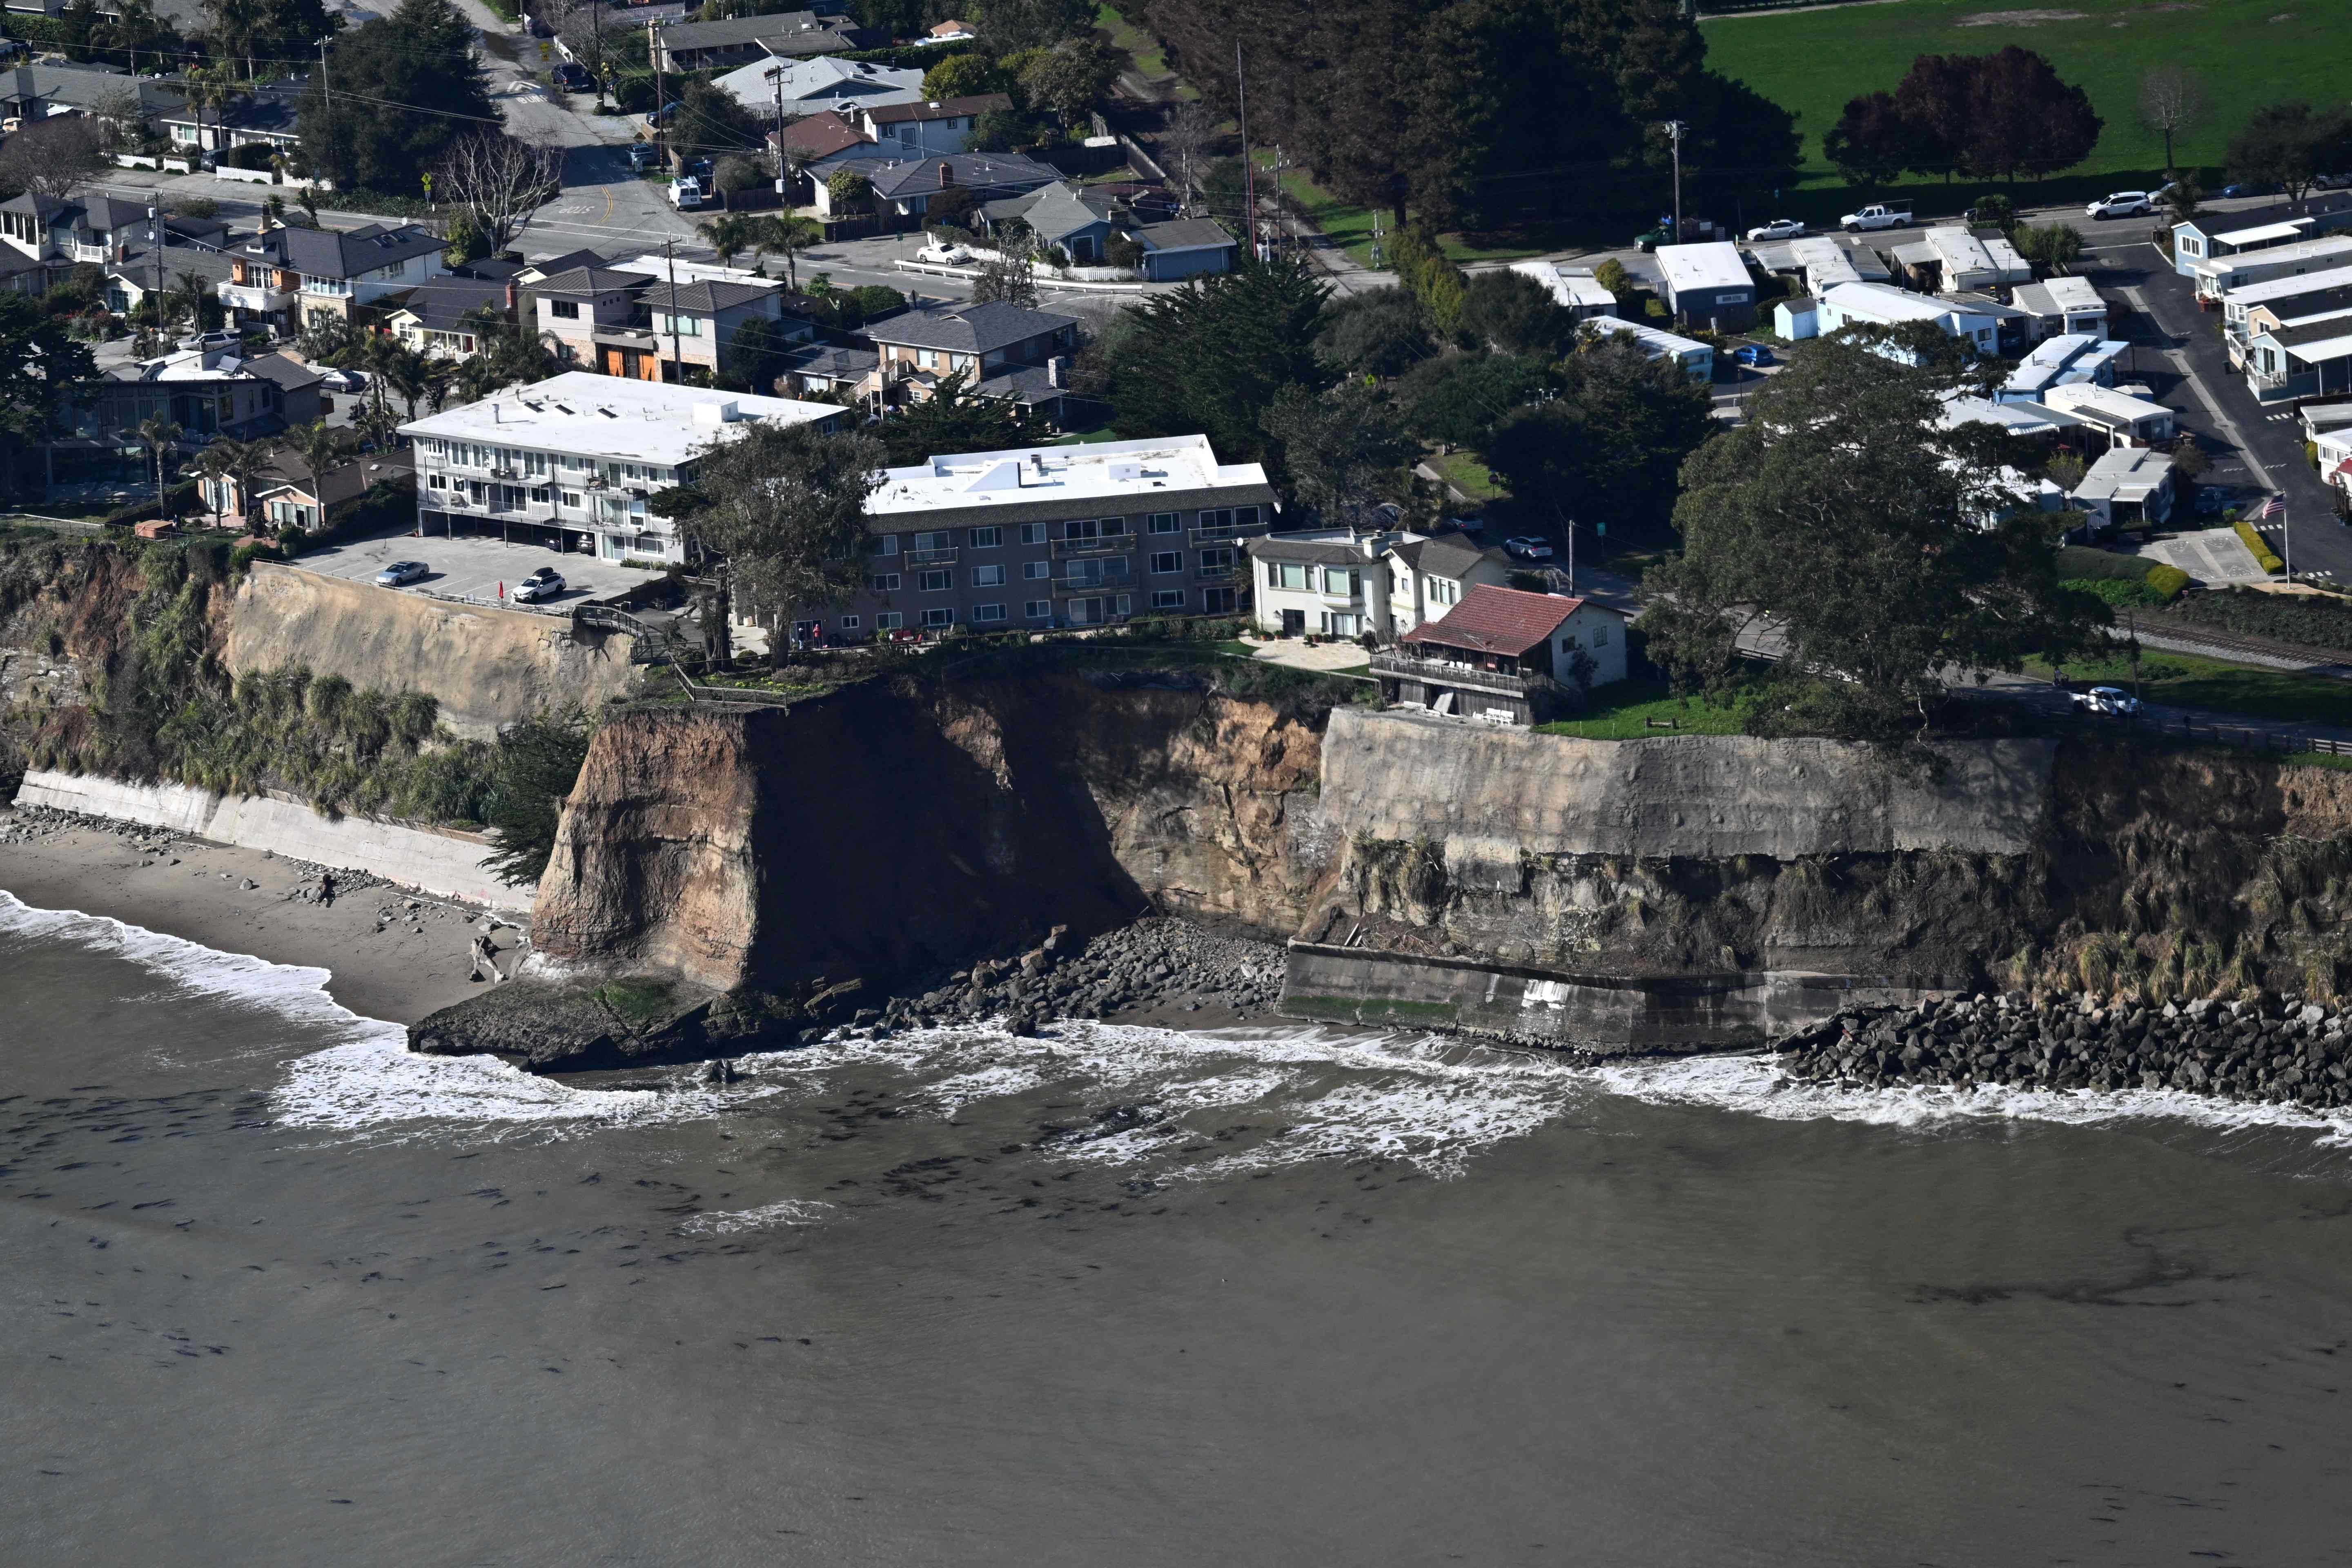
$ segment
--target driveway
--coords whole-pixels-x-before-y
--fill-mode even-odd
[[[303,555],[297,563],[302,569],[347,579],[367,580],[394,560],[422,560],[430,569],[426,577],[396,592],[424,591],[497,605],[501,583],[509,594],[522,578],[542,566],[553,566],[568,580],[565,593],[541,605],[561,610],[584,599],[606,597],[648,582],[650,574],[599,561],[585,552],[561,553],[547,546],[485,538],[431,536],[420,539],[411,532],[331,546]]]
[[[2181,533],[2147,542],[2136,551],[2138,555],[2177,567],[2196,580],[2210,586],[2270,581],[2270,574],[2264,571],[2232,528],[2218,528]]]

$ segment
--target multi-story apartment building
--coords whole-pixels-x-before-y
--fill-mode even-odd
[[[673,522],[648,510],[651,495],[690,479],[696,458],[751,423],[845,424],[856,416],[840,406],[707,391],[691,387],[572,372],[400,426],[415,444],[420,529],[428,535],[470,526],[538,539],[568,550],[592,551],[604,560],[685,561],[685,549]]]
[[[924,464],[886,470],[866,506],[870,549],[864,587],[843,605],[794,612],[793,630],[836,642],[961,626],[982,630],[1100,625],[1143,614],[1233,613],[1244,581],[1241,542],[1270,528],[1278,505],[1261,464],[1219,464],[1205,435],[1071,447],[1053,447],[935,457]]]

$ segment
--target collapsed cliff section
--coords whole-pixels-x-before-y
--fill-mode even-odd
[[[628,712],[597,732],[564,813],[531,926],[541,965],[553,974],[668,976],[714,993],[869,999],[1037,943],[1056,925],[1082,941],[1157,910],[1277,936],[1296,928],[1320,868],[1315,825],[1321,743],[1314,716],[1267,700],[1224,695],[1198,681],[1051,677],[945,685],[910,680],[866,683],[785,711],[663,709]]]

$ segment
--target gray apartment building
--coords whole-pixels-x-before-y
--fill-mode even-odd
[[[1265,531],[1276,517],[1276,497],[1261,464],[1219,464],[1206,436],[937,456],[922,465],[888,469],[866,503],[870,544],[864,589],[840,606],[795,612],[796,632],[835,642],[967,626],[979,631],[1101,625],[1144,614],[1234,614],[1248,580],[1240,542]]]

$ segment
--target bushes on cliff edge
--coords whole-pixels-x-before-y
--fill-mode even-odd
[[[576,707],[520,721],[502,733],[497,748],[494,778],[485,814],[494,848],[486,861],[502,879],[514,886],[537,880],[552,855],[562,805],[577,780],[594,726],[584,711]]]

